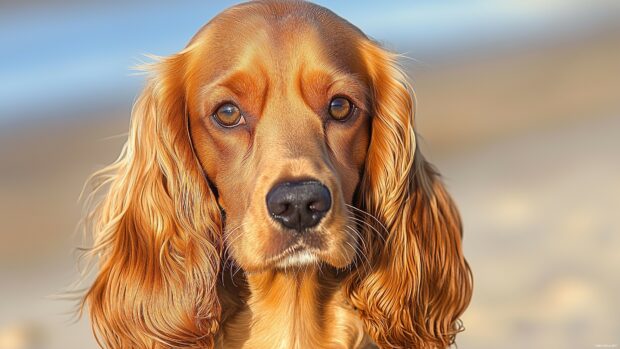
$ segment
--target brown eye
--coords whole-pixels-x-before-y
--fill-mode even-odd
[[[227,103],[220,106],[215,113],[214,116],[219,124],[225,127],[233,127],[245,123],[245,119],[243,117],[239,108],[235,105],[231,103]]]
[[[347,118],[351,113],[353,109],[353,105],[347,98],[341,97],[336,97],[331,100],[329,107],[329,113],[334,119],[339,120],[343,120]]]

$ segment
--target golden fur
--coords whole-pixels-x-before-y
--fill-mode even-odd
[[[471,273],[462,252],[460,218],[436,171],[424,159],[415,143],[413,90],[392,55],[349,23],[322,7],[303,2],[259,1],[236,6],[222,13],[200,30],[185,49],[152,65],[151,76],[132,113],[129,138],[118,161],[94,175],[99,188],[107,188],[105,197],[89,216],[95,240],[91,253],[99,259],[98,275],[84,297],[99,344],[111,348],[444,348],[453,343],[460,326],[459,318],[469,303],[472,290]],[[334,205],[310,236],[295,240],[272,221],[264,209],[265,195],[278,181],[316,177],[330,189]],[[246,125],[227,130],[213,123],[213,110],[224,101],[234,101],[248,117]],[[334,95],[345,95],[360,110],[345,123],[325,118],[325,107]],[[292,247],[303,248],[303,252],[289,252]]]

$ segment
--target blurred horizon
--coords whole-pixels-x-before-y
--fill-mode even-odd
[[[6,11],[0,12],[0,72],[4,82],[0,87],[0,124],[41,120],[51,108],[58,114],[76,112],[75,103],[65,103],[67,99],[75,98],[97,107],[128,103],[127,97],[135,95],[143,80],[130,68],[148,60],[146,54],[165,56],[181,50],[196,31],[218,12],[238,2],[228,0],[212,3],[193,0],[180,5],[162,2],[147,3],[140,1],[129,4],[97,1],[87,3],[51,1],[26,1],[4,5]],[[585,40],[599,32],[620,27],[620,2],[604,0],[592,1],[483,1],[398,1],[382,3],[365,0],[354,6],[341,2],[317,1],[321,5],[326,6],[390,48],[427,68],[464,59],[469,55],[484,56],[566,41]]]
[[[438,167],[464,221],[464,251],[474,273],[474,299],[462,319],[467,330],[456,337],[459,349],[584,348],[620,346],[620,324],[616,312],[620,305],[620,221],[615,218],[620,204],[620,0],[492,1],[488,0],[406,1],[377,2],[365,0],[354,3],[318,1],[403,57],[401,63],[414,84],[417,99],[416,130],[425,156]],[[129,68],[145,60],[144,54],[169,55],[183,48],[196,31],[213,16],[238,1],[202,2],[195,0],[181,3],[136,1],[129,4],[120,1],[0,0],[0,155],[0,313],[0,349],[80,349],[96,347],[86,318],[69,326],[71,303],[45,298],[66,289],[78,277],[74,250],[81,242],[74,232],[82,210],[77,198],[88,175],[114,160],[125,141],[133,101],[141,91],[145,76],[135,76]]]

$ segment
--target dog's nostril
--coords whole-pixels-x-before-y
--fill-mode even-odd
[[[282,203],[278,204],[274,204],[273,207],[273,211],[270,213],[277,215],[283,214],[284,213],[288,210],[290,209],[290,205],[287,203]]]
[[[311,202],[308,206],[308,209],[312,211],[316,211],[320,212],[329,210],[328,203],[326,200],[317,200],[319,201],[315,201]]]
[[[285,182],[276,186],[268,193],[266,198],[268,211],[276,221],[288,228],[300,231],[316,226],[329,210],[331,207],[331,195],[328,189],[324,185],[317,181],[304,181],[300,182]]]

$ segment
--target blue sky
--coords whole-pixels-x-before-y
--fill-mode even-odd
[[[237,2],[233,1],[190,1],[174,3],[136,3],[132,5],[98,2],[65,5],[42,3],[11,9],[9,4],[0,14],[0,124],[8,120],[38,118],[96,105],[131,99],[138,91],[143,78],[131,75],[130,67],[145,59],[142,55],[146,53],[166,55],[181,49],[198,28],[220,11]],[[569,1],[471,1],[317,1],[352,22],[368,34],[397,50],[406,50],[407,55],[414,58],[425,57],[449,48],[468,45],[483,41],[530,39],[555,31],[580,30],[578,24],[589,25],[597,13],[593,3]]]

